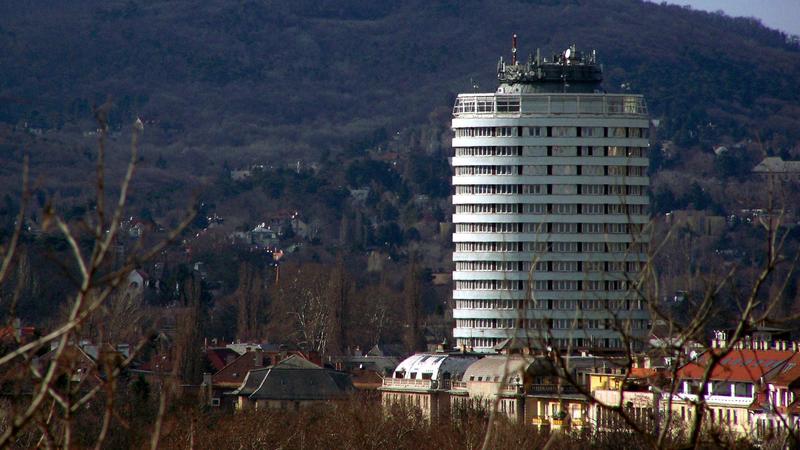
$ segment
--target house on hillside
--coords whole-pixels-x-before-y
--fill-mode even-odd
[[[251,177],[252,173],[250,169],[239,169],[235,170],[230,170],[230,178],[234,181],[242,181],[247,179]]]
[[[452,382],[461,380],[464,373],[471,364],[480,359],[482,355],[458,352],[436,352],[434,353],[418,353],[407,358],[398,365],[391,377],[384,378],[383,383],[380,389],[382,403],[386,408],[390,408],[394,405],[403,405],[416,407],[427,420],[437,420],[450,416],[450,399]]]
[[[240,355],[260,349],[264,354],[266,365],[274,364],[293,355],[298,355],[316,364],[321,365],[322,361],[318,352],[314,351],[303,351],[297,348],[285,344],[271,343],[237,342],[228,344],[225,346],[234,351]]]
[[[377,344],[364,354],[359,347],[347,350],[344,355],[331,361],[335,365],[337,369],[350,372],[357,370],[371,371],[382,376],[390,376],[396,366],[399,364],[402,351],[396,348],[397,346]]]
[[[239,388],[250,370],[260,369],[270,365],[271,361],[268,357],[265,362],[264,352],[259,349],[249,351],[237,357],[218,371],[212,375],[208,374],[204,374],[204,384],[210,391],[210,406],[234,406],[234,398],[224,394]]]
[[[654,429],[659,421],[660,388],[665,387],[668,382],[666,378],[669,373],[667,368],[633,367],[629,370],[621,368],[615,370],[590,374],[589,390],[596,401],[591,403],[589,410],[589,422],[597,431],[615,431],[626,429],[628,425],[612,408],[623,407],[626,414],[646,429]]]
[[[132,270],[128,275],[127,280],[128,288],[132,293],[136,293],[141,294],[145,286],[149,286],[149,276],[144,271],[140,270]]]
[[[279,245],[279,230],[274,230],[265,223],[261,223],[252,229],[249,233],[249,239],[250,243],[259,247],[268,248],[273,248]]]
[[[353,383],[356,389],[374,391],[379,389],[382,385],[384,377],[390,376],[400,361],[400,355],[404,353],[397,345],[391,345],[377,344],[364,354],[358,346],[352,349],[348,348],[342,356],[327,359],[336,369],[351,374]]]
[[[525,388],[532,385],[537,363],[533,357],[518,355],[490,355],[474,362],[467,368],[461,380],[451,382],[451,410],[455,413],[468,409],[476,409],[489,411],[497,400],[497,412],[503,414],[513,421],[522,422],[525,417]]]
[[[703,411],[706,425],[723,428],[740,435],[749,435],[755,432],[755,425],[751,419],[753,406],[762,411],[761,420],[769,420],[769,414],[763,410],[764,400],[759,402],[757,398],[761,392],[766,392],[764,398],[769,399],[768,375],[776,368],[788,366],[796,356],[798,350],[796,345],[789,349],[782,341],[773,343],[754,340],[746,340],[728,353],[714,366],[706,383],[702,382],[712,352],[718,353],[722,352],[725,344],[724,340],[714,339],[712,349],[680,368],[677,373],[678,389],[671,401],[673,416],[688,423],[692,420],[699,393],[703,393],[705,401]],[[794,396],[789,394],[788,385],[779,373],[774,376],[773,393],[778,391],[778,397],[773,396],[771,402],[776,406],[784,404],[779,397],[787,396],[785,402],[789,403]]]
[[[587,356],[563,356],[561,360],[555,360],[548,356],[544,356],[528,371],[534,376],[532,385],[524,387],[525,397],[525,422],[546,429],[572,429],[579,430],[589,426],[590,401],[582,391],[590,391],[591,373],[602,373],[616,370],[624,364],[623,358]]]
[[[299,358],[310,362],[314,364],[320,362],[319,356],[316,352],[306,353],[296,350],[287,350],[285,346],[269,344],[230,344],[226,347],[213,349],[205,354],[214,367],[224,359],[227,363],[213,374],[204,374],[204,385],[207,392],[209,404],[215,406],[233,407],[236,399],[226,394],[240,387],[250,371],[276,365],[289,358]],[[238,345],[245,345],[243,348]]]
[[[796,433],[800,427],[800,355],[797,344],[788,344],[784,343],[782,348],[792,351],[793,355],[764,375],[762,388],[750,408],[753,424],[757,437],[761,439],[767,439],[773,436],[782,434],[790,430]]]
[[[302,407],[307,407],[322,403],[346,399],[354,390],[349,374],[321,367],[297,355],[293,355],[278,363],[267,367],[250,370],[239,387],[229,394],[234,398],[238,409],[263,409],[298,410]]]
[[[361,187],[354,189],[349,189],[350,196],[356,204],[364,204],[369,196],[370,191],[370,187],[366,186],[365,187]]]
[[[756,174],[761,175],[773,180],[780,181],[796,181],[800,180],[800,161],[785,161],[780,157],[766,157],[751,170]]]

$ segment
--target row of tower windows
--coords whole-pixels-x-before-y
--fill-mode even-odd
[[[539,310],[593,311],[612,310],[628,310],[635,311],[645,309],[645,301],[637,298],[631,298],[629,299],[533,299],[526,302],[527,308]]]
[[[601,272],[605,271],[614,272],[637,272],[643,267],[644,263],[639,261],[540,261],[535,263],[522,261],[460,261],[455,263],[456,267],[456,271],[479,271],[502,272],[506,271],[529,272],[533,267],[533,271],[537,273],[544,272]]]
[[[488,310],[499,309],[515,309],[520,310],[524,309],[574,311],[630,310],[644,310],[645,302],[640,299],[557,299],[539,300],[535,299],[521,300],[493,299],[465,299],[456,301],[456,309],[484,309]]]
[[[456,319],[456,326],[460,328],[520,328],[515,325],[516,319]]]
[[[481,147],[464,147],[455,149],[455,155],[458,156],[523,156],[523,146],[483,146]]]
[[[525,194],[544,194],[548,193],[548,185],[542,184],[537,184],[533,185],[527,184],[500,184],[496,185],[459,185],[455,187],[455,194],[470,194],[479,195],[483,194],[502,195]]]
[[[642,330],[649,328],[649,321],[633,319],[623,321],[617,325],[612,319],[456,319],[456,326],[459,328],[483,328],[492,329],[501,328],[505,329],[518,328],[540,330],[587,329],[630,329]]]
[[[526,305],[530,303],[530,301],[524,300],[502,299],[474,299],[472,300],[456,300],[456,309],[521,309]]]
[[[641,157],[646,156],[646,149],[641,147],[609,146],[500,146],[483,146],[481,147],[459,147],[455,149],[455,156],[523,156],[540,157],[549,156],[553,157],[568,156],[588,156],[599,157],[603,156],[618,157]]]
[[[576,338],[566,339],[558,338],[554,339],[536,336],[531,336],[537,340],[542,340],[541,344],[560,349],[589,347],[594,348],[615,349],[619,349],[623,348],[623,344],[620,338]],[[493,348],[507,338],[459,338],[456,340],[458,348]],[[640,347],[638,343],[633,343],[634,348]]]
[[[613,292],[626,291],[628,287],[628,280],[535,280],[531,282],[520,280],[457,280],[455,283],[455,291],[462,291],[498,290],[515,291],[527,291],[529,283],[532,291],[602,291]]]
[[[614,224],[592,223],[542,223],[538,224],[532,223],[457,223],[455,231],[458,233],[532,233],[585,234],[638,234],[642,232],[644,225],[640,224],[612,223]]]
[[[646,168],[641,166],[609,165],[610,166],[598,165],[484,165],[480,166],[461,166],[453,168],[455,176],[482,175],[519,175],[542,176],[550,175],[559,176],[573,176],[577,175],[596,176],[635,176],[640,177],[646,175]]]
[[[541,195],[549,194],[556,195],[630,195],[639,196],[646,195],[647,191],[644,186],[634,185],[572,184],[537,184],[533,185],[525,184],[500,184],[496,185],[459,185],[455,186],[455,194],[483,195],[514,195],[518,194]]]
[[[569,215],[581,214],[588,215],[647,215],[646,205],[606,204],[563,204],[515,203],[486,203],[484,204],[461,204],[455,205],[455,212],[459,214],[540,214]]]
[[[459,338],[456,341],[458,347],[463,348],[489,348],[493,347],[497,345],[506,338],[501,339],[491,338],[475,338],[463,339]]]
[[[528,136],[539,137],[605,137],[628,138],[647,138],[649,134],[648,128],[630,127],[581,127],[559,126],[518,126],[514,127],[480,127],[454,128],[455,137],[524,137]]]
[[[455,252],[533,252],[544,253],[548,252],[557,253],[646,253],[647,249],[647,245],[643,243],[622,243],[600,242],[458,242],[455,246]]]

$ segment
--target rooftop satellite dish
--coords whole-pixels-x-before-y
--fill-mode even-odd
[[[566,59],[569,59],[571,54],[571,49],[568,48],[564,53]]]

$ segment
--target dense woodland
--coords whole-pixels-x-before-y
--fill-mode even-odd
[[[473,90],[493,91],[496,58],[508,54],[511,33],[519,33],[522,53],[559,51],[571,44],[598,51],[610,93],[628,90],[646,95],[654,125],[651,162],[653,218],[663,231],[676,224],[674,210],[726,218],[723,230],[708,234],[681,224],[659,258],[665,301],[681,290],[689,304],[704,280],[738,265],[745,274],[763,258],[764,231],[747,210],[767,208],[769,191],[750,171],[765,155],[800,158],[800,49],[794,40],[753,20],[634,0],[564,1],[544,0],[483,2],[261,1],[97,1],[0,3],[0,241],[8,240],[21,200],[21,167],[28,154],[33,185],[26,227],[12,282],[3,288],[2,317],[20,316],[25,323],[45,328],[61,317],[64,293],[73,289],[74,267],[60,265],[68,244],[45,229],[43,210],[52,207],[75,225],[95,209],[92,171],[97,161],[97,115],[108,122],[107,183],[114,189],[129,157],[130,124],[139,116],[145,128],[126,216],[147,225],[143,236],[118,242],[121,254],[135,254],[142,241],[163,237],[162,228],[176,226],[186,208],[197,207],[197,217],[181,237],[156,260],[142,263],[141,269],[160,284],[149,289],[122,339],[131,339],[144,330],[176,328],[186,342],[195,346],[205,337],[283,341],[328,353],[379,342],[403,343],[408,351],[448,337],[449,284],[435,284],[433,274],[450,272],[450,112],[456,93]],[[274,219],[280,221],[283,258],[277,266],[273,255],[235,242],[230,236]],[[796,208],[796,186],[780,185],[777,207]],[[794,281],[784,293],[783,310],[793,312],[798,289]],[[785,227],[789,252],[798,246],[798,230]],[[295,230],[286,215],[296,212],[310,231]],[[719,323],[737,311],[721,298]],[[679,321],[690,305],[676,303],[669,306]],[[252,169],[248,179],[233,180],[231,170]],[[200,372],[186,363],[186,378],[195,379]]]

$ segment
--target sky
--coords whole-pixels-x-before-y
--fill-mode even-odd
[[[756,17],[766,26],[784,31],[789,34],[800,35],[800,0],[666,0],[670,3],[681,5],[688,5],[697,10],[714,11],[721,10],[730,16]]]

